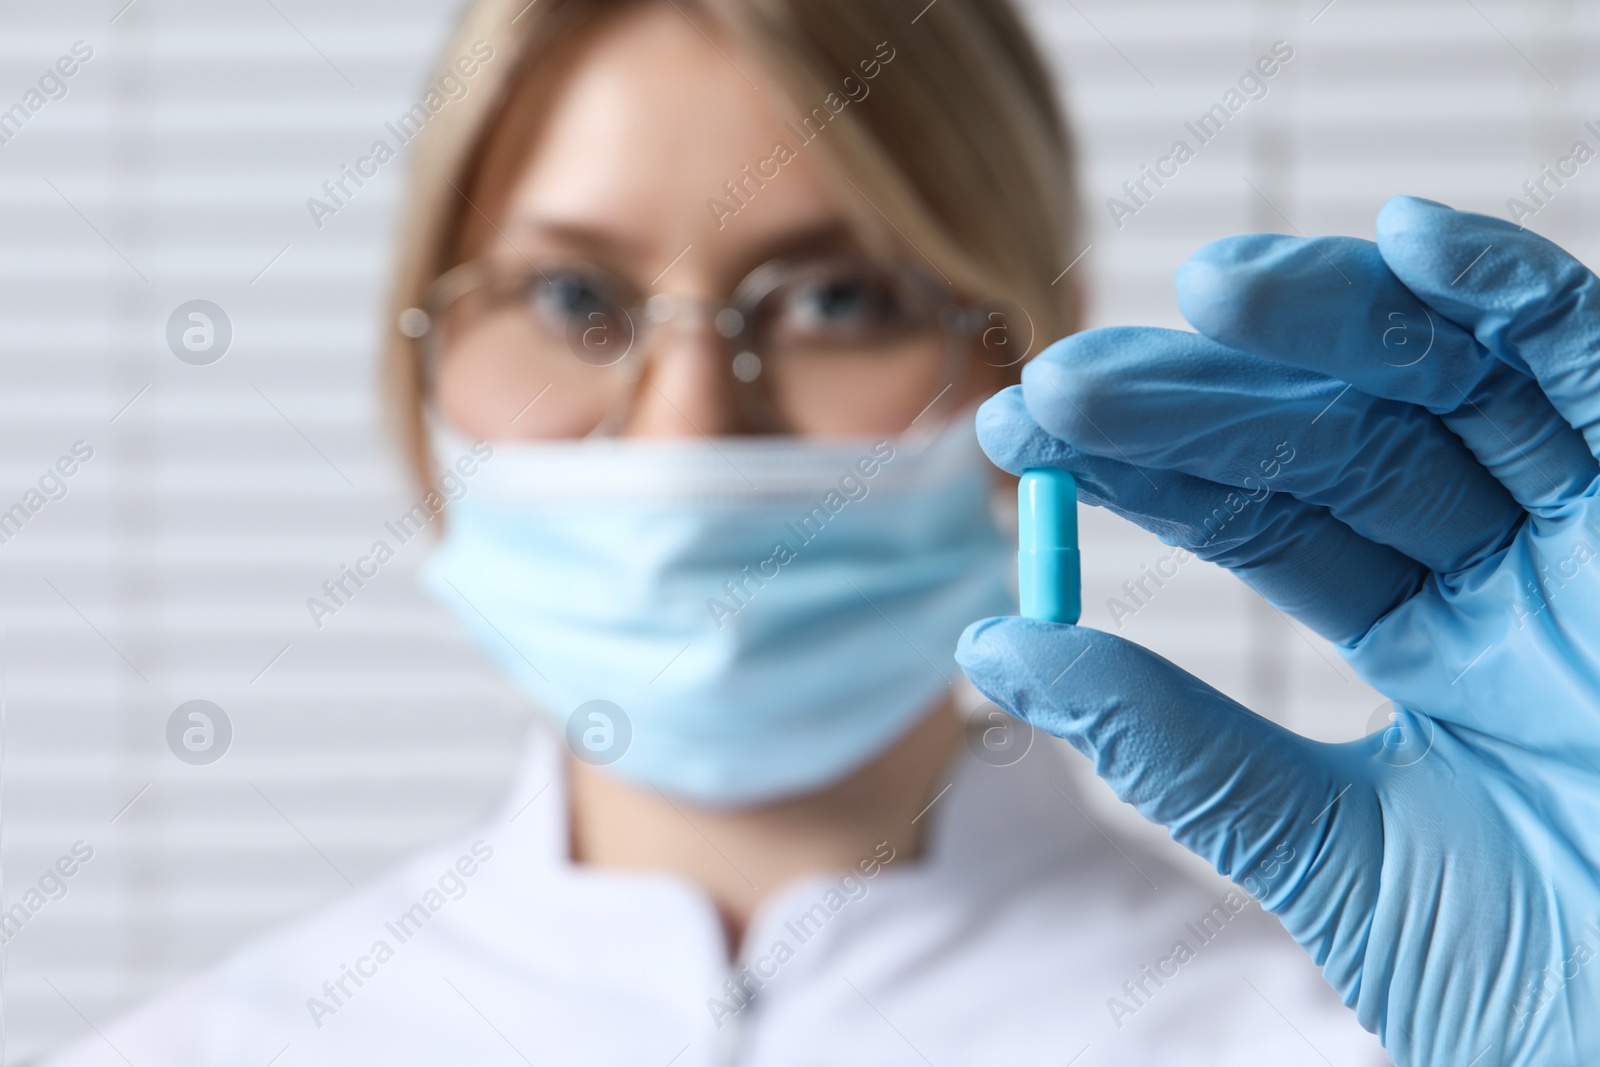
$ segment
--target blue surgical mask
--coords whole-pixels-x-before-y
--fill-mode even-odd
[[[989,501],[992,472],[977,444],[969,412],[923,438],[816,440],[799,438],[635,439],[496,443],[448,510],[448,533],[424,569],[424,580],[538,706],[556,719],[577,756],[682,798],[722,805],[750,804],[811,791],[839,780],[889,747],[948,692],[959,675],[952,658],[957,636],[972,619],[1014,611],[1009,545],[993,523]],[[435,442],[443,470],[471,447],[452,432],[436,427]]]

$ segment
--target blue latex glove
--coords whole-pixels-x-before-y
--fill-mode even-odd
[[[1005,470],[1056,464],[1077,474],[1084,496],[1233,571],[1273,603],[1337,643],[1347,660],[1400,710],[1391,729],[1342,746],[1316,743],[1274,725],[1147,650],[1103,632],[1021,618],[984,619],[965,632],[956,657],[977,687],[1022,719],[1077,746],[1116,793],[1222,872],[1258,892],[1399,1065],[1600,1064],[1600,464],[1600,281],[1553,244],[1504,222],[1402,197],[1382,209],[1376,241],[1249,236],[1208,245],[1178,275],[1180,306],[1202,335],[1152,329],[1095,330],[1061,341],[1025,369],[1022,385],[991,398],[978,417],[984,449]]]

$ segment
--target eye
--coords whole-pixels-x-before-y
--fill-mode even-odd
[[[816,277],[797,282],[780,292],[776,310],[776,325],[781,332],[799,338],[836,338],[850,340],[869,338],[895,328],[907,318],[903,302],[893,286],[884,280],[857,273]]]
[[[818,323],[856,322],[871,315],[884,301],[884,294],[875,290],[859,280],[833,280],[813,285],[800,290],[791,301],[796,317]]]
[[[597,324],[609,324],[623,314],[617,303],[598,282],[575,270],[558,268],[548,270],[531,281],[527,297],[532,310],[547,325],[563,331],[576,327],[583,328]]]

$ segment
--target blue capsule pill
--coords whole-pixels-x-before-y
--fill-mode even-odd
[[[1069,472],[1055,468],[1029,468],[1021,475],[1018,488],[1018,570],[1021,616],[1062,623],[1077,623],[1081,610],[1080,569],[1078,542],[1076,481]]]

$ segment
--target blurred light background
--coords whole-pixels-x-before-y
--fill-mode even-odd
[[[234,0],[58,0],[0,12],[0,110],[12,106],[78,41],[93,54],[0,148],[0,509],[10,508],[81,440],[94,454],[0,549],[0,660],[4,691],[0,847],[9,905],[79,841],[94,855],[4,947],[5,1062],[23,1062],[225,953],[242,940],[376,878],[403,856],[486,815],[508,785],[527,708],[410,580],[426,549],[419,538],[319,629],[305,603],[368,547],[411,495],[383,439],[375,399],[375,334],[404,165],[388,165],[319,229],[305,205],[419,96],[455,0]],[[1180,325],[1169,277],[1197,245],[1239,230],[1369,235],[1378,205],[1403,191],[1494,214],[1578,140],[1600,147],[1600,4],[1570,0],[1337,0],[1333,2],[1030,0],[1028,10],[1056,64],[1080,140],[1088,251],[1069,273],[1089,287],[1092,322]],[[1134,615],[1114,620],[1107,602],[1169,551],[1131,526],[1094,512],[1085,516],[1086,622],[1144,642],[1247,703],[1323,740],[1358,737],[1381,703],[1325,645],[1208,565],[1190,561]],[[1136,214],[1115,225],[1105,202],[1158,157],[1280,39],[1295,58]],[[1600,264],[1600,161],[1585,166],[1528,224]],[[205,766],[174,759],[165,735],[174,708],[197,698],[224,708],[234,735],[226,758]],[[206,366],[182,363],[167,346],[168,317],[195,298],[221,306],[233,330],[226,356]],[[1102,792],[1096,809],[1123,821]]]

